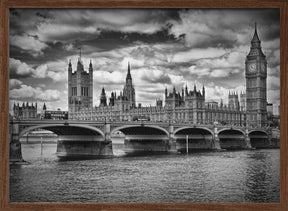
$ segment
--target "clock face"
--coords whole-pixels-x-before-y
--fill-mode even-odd
[[[251,73],[255,73],[256,71],[256,64],[249,64],[248,67],[248,72]]]

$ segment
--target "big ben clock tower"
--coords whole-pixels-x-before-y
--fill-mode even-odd
[[[246,94],[247,116],[246,118],[248,126],[259,127],[265,127],[267,124],[267,107],[266,109],[267,101],[267,91],[266,87],[267,71],[267,61],[265,56],[262,51],[261,46],[261,42],[258,36],[257,31],[257,26],[255,22],[255,30],[254,35],[251,41],[251,46],[250,51],[246,58],[245,65],[246,89]]]

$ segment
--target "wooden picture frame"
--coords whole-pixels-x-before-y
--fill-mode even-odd
[[[288,135],[287,133],[288,129],[287,121],[288,113],[288,88],[287,84],[288,80],[288,2],[287,0],[188,0],[144,0],[140,1],[134,0],[62,0],[60,3],[59,0],[1,0],[0,5],[1,24],[0,33],[0,108],[1,112],[0,117],[0,204],[0,210],[276,210],[288,210],[288,145],[287,141]],[[9,74],[8,66],[9,62],[9,44],[8,40],[9,24],[9,8],[280,8],[280,82],[281,86],[280,93],[281,102],[280,153],[280,203],[142,203],[139,204],[135,203],[41,203],[9,203],[9,153],[8,130],[8,116],[9,110],[8,106],[9,100],[9,88],[8,84]]]

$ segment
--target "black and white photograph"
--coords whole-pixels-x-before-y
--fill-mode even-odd
[[[123,203],[280,203],[280,9],[99,9],[9,8],[9,185],[9,202]]]

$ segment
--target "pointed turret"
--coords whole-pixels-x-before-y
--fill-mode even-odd
[[[255,21],[255,28],[254,35],[251,41],[252,46],[253,44],[256,45],[254,44],[259,44],[259,46],[261,42],[258,35],[257,30],[257,24]]]
[[[72,68],[71,59],[69,59],[68,70],[68,71],[72,71]]]
[[[43,109],[44,110],[46,110],[46,104],[44,102]]]
[[[185,90],[185,95],[188,96],[188,88],[186,83]]]
[[[168,93],[167,86],[165,89],[165,98],[167,98]]]
[[[253,37],[251,41],[251,46],[249,54],[248,53],[247,57],[253,57],[258,56],[265,57],[265,56],[262,51],[261,46],[261,42],[258,35],[257,28],[257,24],[255,21],[255,28]]]
[[[84,71],[84,69],[81,59],[81,48],[78,49],[80,49],[79,56],[77,64],[77,71]]]
[[[132,80],[131,74],[130,71],[130,62],[128,62],[128,72],[127,73],[126,80]]]
[[[123,99],[126,99],[129,103],[129,107],[131,108],[135,108],[136,105],[135,100],[135,90],[132,82],[132,78],[130,70],[130,64],[128,61],[128,69],[126,79],[126,83],[123,90]]]
[[[90,60],[89,67],[89,72],[92,71],[93,71],[92,62],[91,58]]]
[[[105,90],[103,86],[100,99],[100,106],[107,106],[107,100]]]
[[[114,106],[115,102],[115,99],[114,94],[115,93],[111,92],[111,96],[109,102],[109,106]]]
[[[205,90],[204,83],[202,89],[202,94],[205,99]]]

